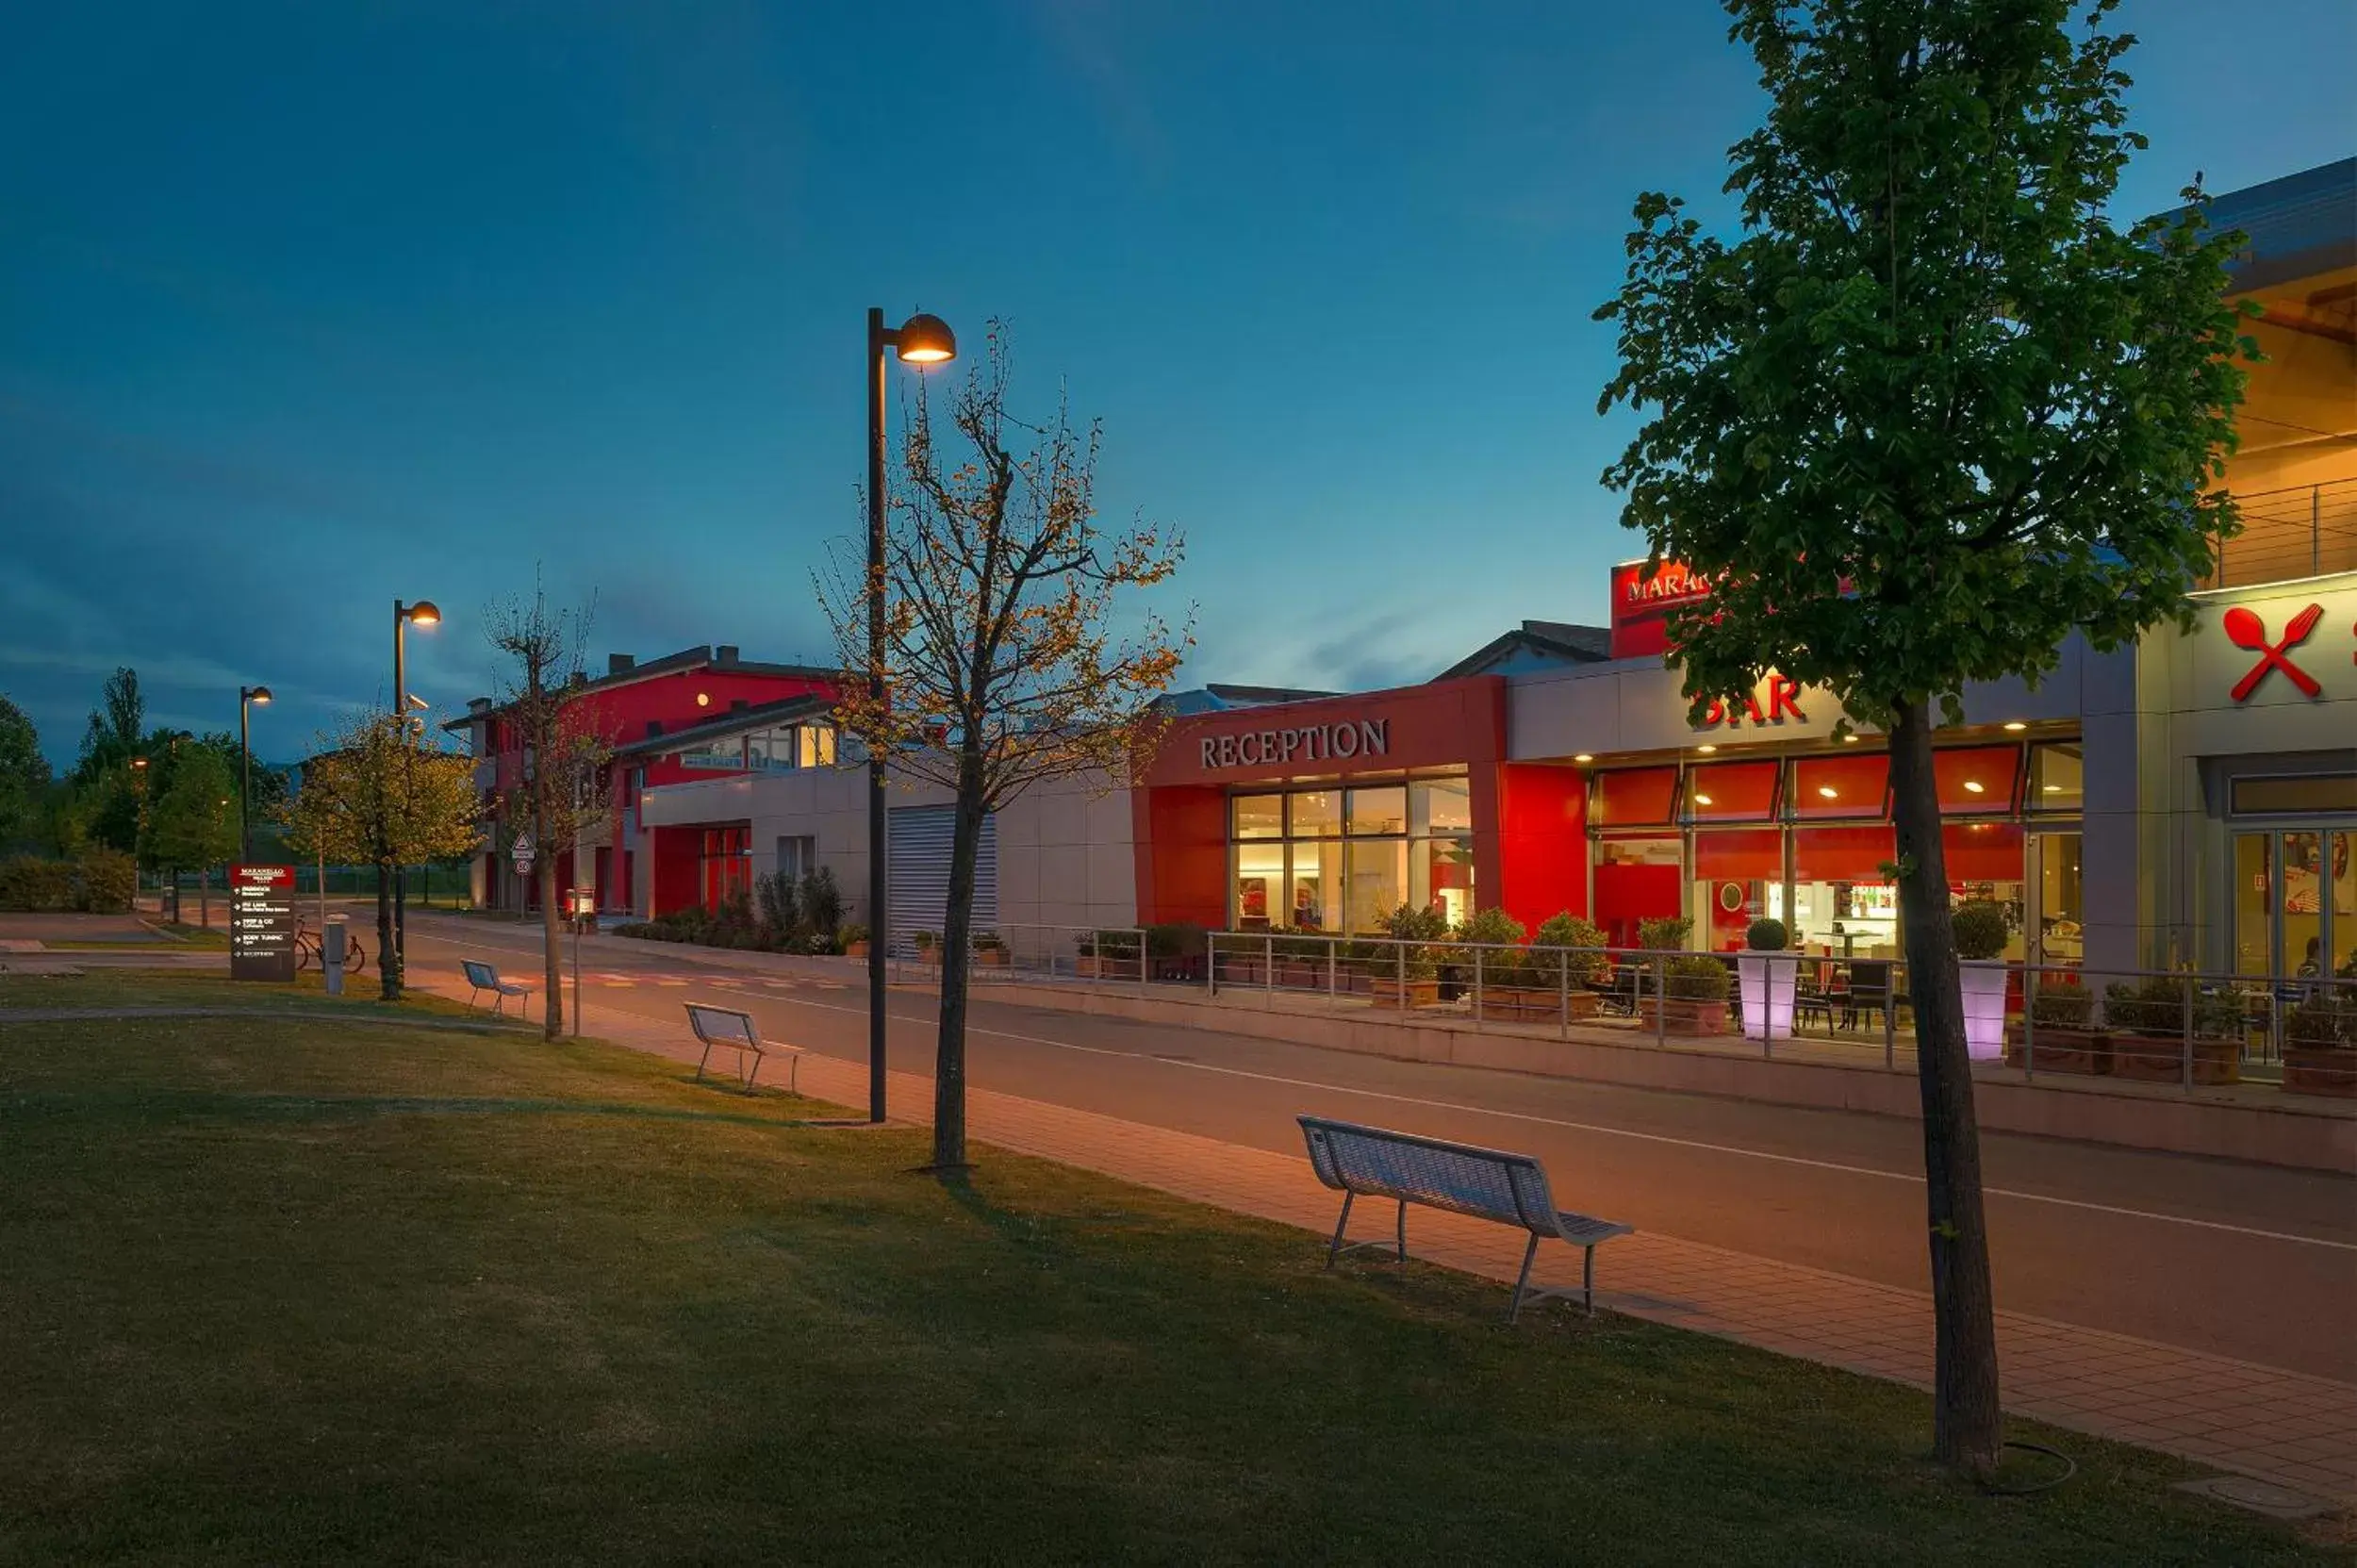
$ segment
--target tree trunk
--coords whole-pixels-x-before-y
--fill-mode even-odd
[[[1927,704],[1908,701],[1896,706],[1890,739],[1890,767],[1896,843],[1900,864],[1899,904],[1915,1022],[1924,1144],[1930,1256],[1936,1322],[1935,1453],[1942,1462],[1984,1479],[1992,1474],[2003,1436],[1993,1317],[1993,1287],[1986,1246],[1977,1129],[1932,753],[1932,714]]]
[[[379,860],[376,868],[378,953],[382,1000],[391,1001],[400,999],[404,980],[402,959],[394,939],[389,863]]]
[[[986,816],[981,757],[970,751],[961,757],[947,910],[944,921],[935,1092],[933,1167],[944,1173],[966,1167],[965,1037],[971,959],[972,916],[981,829]]]
[[[539,887],[543,941],[544,981],[543,1032],[545,1040],[555,1041],[563,1035],[564,1011],[561,928],[556,890],[556,854],[542,834],[536,832],[536,843],[540,854],[535,869]]]

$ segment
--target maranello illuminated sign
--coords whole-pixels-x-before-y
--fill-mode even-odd
[[[1798,682],[1779,674],[1772,674],[1742,702],[1732,706],[1722,700],[1712,700],[1695,729],[1739,727],[1747,720],[1755,726],[1776,725],[1789,721],[1806,723],[1808,718],[1798,702],[1803,689]]]
[[[1384,756],[1390,752],[1389,719],[1369,719],[1253,731],[1200,738],[1198,743],[1200,766],[1206,770]]]

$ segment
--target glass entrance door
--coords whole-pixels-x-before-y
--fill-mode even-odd
[[[2233,962],[2239,975],[2313,977],[2331,974],[2357,953],[2357,867],[2350,864],[2357,850],[2357,834],[2344,829],[2289,829],[2236,834],[2233,840]]]

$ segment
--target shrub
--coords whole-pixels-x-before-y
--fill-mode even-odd
[[[1007,951],[1007,943],[1001,935],[994,931],[983,931],[975,933],[971,939],[971,947],[976,951]]]
[[[2357,1050],[2357,1001],[2332,991],[2315,994],[2285,1016],[2284,1044],[2312,1049]]]
[[[1532,959],[1535,976],[1542,985],[1559,985],[1565,966],[1570,967],[1572,983],[1582,984],[1609,975],[1609,959],[1602,950],[1565,952],[1557,949],[1601,949],[1607,946],[1606,933],[1592,922],[1561,911],[1540,925],[1534,936]]]
[[[843,923],[844,904],[843,895],[831,867],[820,866],[803,874],[799,892],[799,916],[817,932],[832,935],[839,934]]]
[[[1958,957],[1967,960],[1990,960],[2003,955],[2008,935],[2006,916],[2003,906],[1991,900],[1974,900],[1956,906],[1951,917]]]
[[[819,956],[834,955],[843,952],[847,944],[844,939],[822,933],[809,933],[799,937],[800,945],[798,950]]]
[[[1759,918],[1751,922],[1746,931],[1746,947],[1754,951],[1784,951],[1789,945],[1788,930],[1783,922],[1772,918]]]
[[[1145,929],[1148,955],[1165,958],[1189,958],[1202,956],[1207,951],[1208,934],[1204,927],[1190,924],[1176,923],[1149,926]]]
[[[132,907],[137,886],[136,864],[130,855],[107,848],[94,848],[85,850],[74,866],[74,878],[78,884],[78,906],[92,913],[112,914],[128,912]]]
[[[2057,985],[2039,990],[2033,999],[2032,1018],[2037,1027],[2083,1030],[2088,1026],[2095,999],[2093,991],[2083,985]]]
[[[912,939],[917,952],[922,955],[929,955],[941,946],[941,939],[939,934],[929,930],[920,930],[913,933]]]
[[[800,922],[797,880],[788,874],[774,872],[764,874],[755,880],[755,891],[762,923],[771,931],[781,933],[791,933]]]
[[[1639,927],[1639,944],[1643,949],[1658,951],[1676,951],[1684,949],[1691,931],[1691,919],[1684,916],[1665,916],[1640,920]]]
[[[74,864],[22,854],[0,862],[0,908],[27,912],[73,909],[78,900]]]
[[[2233,1038],[2243,1028],[2241,1001],[2231,993],[2206,993],[2184,977],[2153,976],[2135,985],[2115,982],[2105,990],[2104,1010],[2107,1021],[2114,1026],[2148,1035],[2179,1036],[2184,1030],[2186,991],[2191,990],[2193,1033],[2205,1038]]]
[[[1427,980],[1436,976],[1438,956],[1431,944],[1447,934],[1446,917],[1439,908],[1417,909],[1402,903],[1382,921],[1385,933],[1406,946],[1397,958],[1390,950],[1382,953],[1376,972],[1380,974],[1389,966],[1403,966],[1407,980]]]
[[[870,940],[870,932],[865,925],[854,922],[841,925],[833,933],[834,942],[840,946],[830,950],[838,950],[856,943],[865,943]],[[823,937],[829,933],[827,928],[820,926],[817,935]]]
[[[1714,956],[1704,954],[1687,954],[1668,960],[1667,995],[1672,999],[1723,1001],[1727,996],[1730,974],[1725,963]]]

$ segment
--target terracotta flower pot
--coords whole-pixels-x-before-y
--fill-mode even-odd
[[[2182,1034],[2161,1035],[2126,1032],[2112,1035],[2110,1076],[2127,1081],[2175,1083],[2184,1081],[2185,1042]],[[2198,1085],[2232,1084],[2239,1081],[2240,1043],[2234,1039],[2197,1036],[2192,1041],[2192,1081]]]
[[[1378,1006],[1402,1006],[1404,993],[1405,1005],[1411,1008],[1436,1007],[1441,1002],[1439,979],[1408,979],[1404,982],[1395,976],[1376,975],[1370,978],[1370,995]]]
[[[2036,1071],[2094,1076],[2104,1076],[2111,1071],[2112,1036],[2105,1031],[2079,1030],[2049,1025],[2039,1027],[2035,1031]],[[2021,1030],[2017,1026],[2008,1032],[2003,1061],[2006,1065],[2019,1068],[2030,1065]]]
[[[1723,999],[1648,998],[1642,999],[1640,1014],[1643,1028],[1668,1034],[1693,1037],[1719,1035],[1727,1032],[1727,1003]]]
[[[865,958],[870,950],[870,944],[865,940],[847,943],[844,949],[844,956],[855,958]]]
[[[1518,1022],[1555,1022],[1561,1014],[1562,998],[1557,989],[1497,986],[1483,988],[1480,999],[1480,1016],[1486,1020]]]
[[[2283,1050],[2283,1085],[2285,1092],[2347,1098],[2357,1098],[2357,1049],[2286,1045]]]

